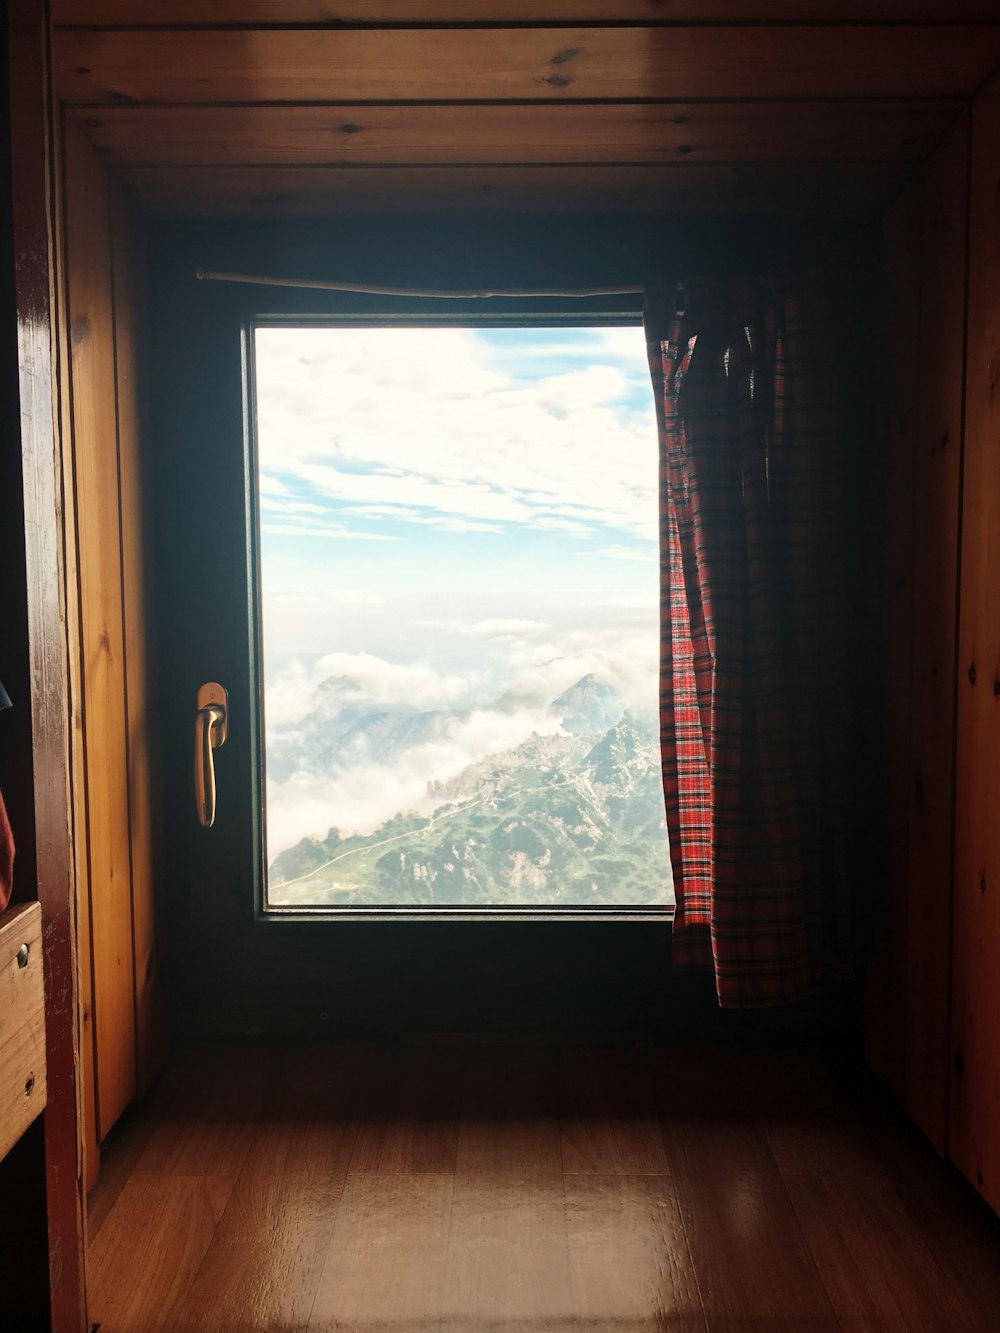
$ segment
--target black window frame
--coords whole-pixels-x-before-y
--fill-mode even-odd
[[[263,646],[261,597],[259,469],[258,465],[254,339],[257,328],[378,328],[409,327],[556,328],[639,327],[643,323],[640,309],[611,309],[607,298],[577,300],[568,308],[563,297],[556,308],[539,313],[536,301],[497,298],[520,309],[484,312],[482,302],[448,301],[446,310],[406,311],[384,306],[372,312],[350,311],[257,313],[243,316],[242,329],[244,474],[246,485],[246,557],[250,649],[246,687],[250,701],[251,749],[253,918],[263,924],[414,922],[647,922],[670,928],[676,905],[624,905],[511,907],[506,905],[460,906],[401,906],[270,905],[267,901],[266,823],[265,819],[266,761],[264,733]]]

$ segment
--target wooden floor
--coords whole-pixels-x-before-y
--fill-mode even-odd
[[[572,1329],[605,1333],[865,1330],[938,1333],[1000,1330],[1000,1226],[860,1074],[818,1050],[395,1047],[375,1050],[301,1044],[200,1048],[185,1052],[143,1110],[115,1132],[91,1205],[90,1316],[103,1333],[142,1333],[146,1330],[341,1330],[401,1333],[561,1333]]]

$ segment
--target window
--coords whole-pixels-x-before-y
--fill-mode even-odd
[[[338,327],[299,325],[254,329],[261,669],[264,687],[267,901],[270,907],[660,908],[673,902],[658,753],[658,601],[656,432],[642,330],[637,327]]]

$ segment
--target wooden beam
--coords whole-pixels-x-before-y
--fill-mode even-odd
[[[579,212],[696,215],[793,213],[805,216],[866,212],[885,204],[898,188],[908,167],[898,162],[843,163],[832,173],[827,164],[686,165],[609,167],[363,168],[241,168],[195,167],[132,169],[124,173],[151,211],[165,215],[354,215],[493,209],[561,214]]]
[[[54,66],[58,95],[68,104],[414,100],[507,100],[939,97],[970,96],[1000,61],[1000,26],[972,25],[631,28],[564,28],[345,30],[64,30],[54,36]]]
[[[468,0],[380,0],[376,10],[378,24],[485,23],[715,22],[812,21],[989,21],[998,18],[994,0],[756,0],[749,6],[746,0],[488,0],[470,7]],[[336,23],[372,25],[372,0],[164,0],[151,7],[132,0],[52,0],[53,22],[86,26],[141,26],[253,24],[283,25]]]
[[[887,103],[872,102],[595,104],[467,106],[458,114],[451,106],[374,106],[104,107],[71,113],[84,132],[113,166],[202,165],[468,164],[789,160],[829,160],[845,157],[923,159],[961,108],[957,101]]]

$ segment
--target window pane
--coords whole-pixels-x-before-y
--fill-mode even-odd
[[[641,328],[259,328],[255,334],[266,772],[268,895],[270,905],[367,906],[593,906],[673,902],[659,764],[657,720],[658,599],[656,429]]]

